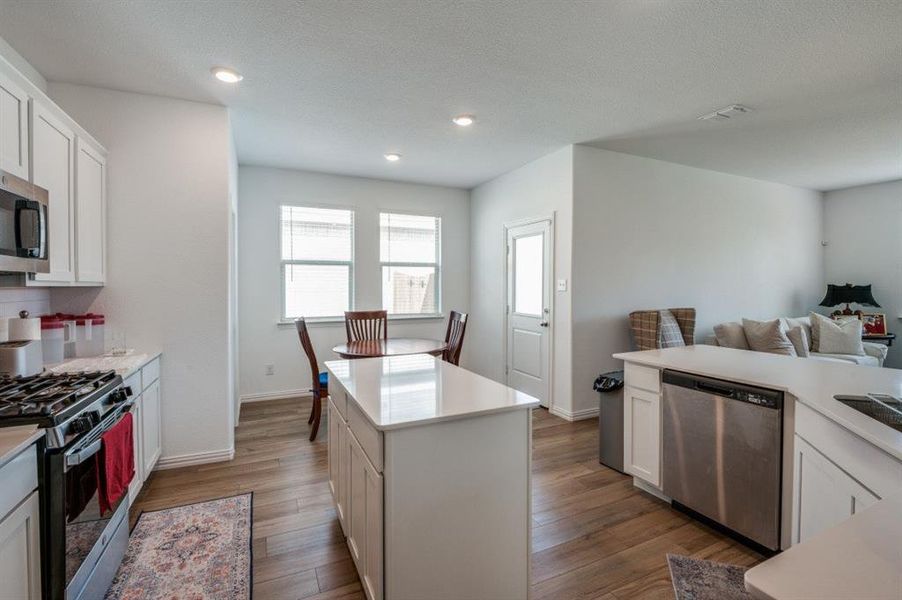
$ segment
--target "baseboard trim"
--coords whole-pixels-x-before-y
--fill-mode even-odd
[[[549,410],[550,413],[569,421],[575,421],[588,419],[598,417],[598,408],[592,408],[571,412],[560,408],[556,406],[552,406]]]
[[[168,457],[161,457],[153,470],[164,470],[196,465],[218,462],[229,461],[234,458],[234,447],[228,449],[211,451],[187,454]]]
[[[240,395],[240,403],[254,402],[310,396],[313,392],[308,388],[297,389],[268,392],[264,392]]]

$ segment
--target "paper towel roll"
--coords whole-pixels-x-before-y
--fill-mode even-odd
[[[33,340],[41,340],[41,320],[38,318],[11,318],[8,322],[8,341]]]
[[[9,325],[10,317],[0,317],[0,342],[4,342],[9,341]]]

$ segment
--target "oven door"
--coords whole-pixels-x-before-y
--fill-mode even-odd
[[[64,533],[58,540],[65,539],[65,597],[69,599],[80,598],[86,589],[96,589],[98,585],[96,578],[111,578],[124,553],[128,530],[127,524],[128,504],[128,491],[106,511],[102,510],[98,488],[99,470],[103,468],[97,458],[102,445],[101,436],[120,421],[131,404],[117,405],[91,432],[82,437],[77,443],[60,454],[63,477],[61,506],[64,518],[57,520]],[[102,566],[113,565],[112,569]]]
[[[48,216],[47,191],[6,173],[0,171],[0,271],[49,273],[48,246]]]

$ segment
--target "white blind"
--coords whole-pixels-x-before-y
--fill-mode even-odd
[[[282,271],[283,319],[290,319],[298,317],[337,317],[350,308],[353,244],[353,211],[347,210],[289,206],[281,206],[280,225]]]
[[[437,263],[437,247],[440,219],[436,217],[383,213],[380,216],[380,254],[382,263],[408,263],[431,264]]]
[[[440,278],[439,251],[441,220],[437,217],[388,213],[381,213],[380,218],[380,257],[382,265],[382,292],[383,308],[393,314],[435,314],[439,312]]]
[[[282,260],[351,261],[352,247],[352,229],[353,213],[349,210],[286,206],[281,206],[281,220]]]

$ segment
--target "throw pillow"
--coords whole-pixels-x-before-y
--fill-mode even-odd
[[[658,348],[681,347],[686,346],[677,320],[669,310],[663,310],[659,312]]]
[[[796,326],[786,331],[786,335],[793,345],[796,352],[799,357],[809,357],[809,344],[807,335],[804,328],[801,326]]]
[[[812,330],[818,330],[818,343],[816,352],[827,354],[865,355],[864,349],[861,338],[862,332],[862,322],[858,319],[850,319],[842,321],[835,321],[817,314],[817,317],[812,316]]]
[[[735,322],[727,322],[719,324],[714,327],[715,338],[719,346],[730,348],[748,350],[749,346],[742,324]]]
[[[765,352],[793,356],[797,356],[794,346],[783,331],[779,319],[763,322],[743,319],[743,328],[750,347],[753,351]]]

